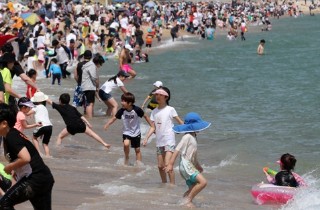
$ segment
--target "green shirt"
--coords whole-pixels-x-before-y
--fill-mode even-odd
[[[1,73],[0,75],[0,92],[3,91],[1,92],[5,92],[5,89],[2,77]]]
[[[7,68],[5,68],[0,71],[2,76],[3,81],[3,85],[5,84],[9,84],[11,87],[12,83],[12,79],[10,70]],[[6,101],[4,101],[7,105],[9,102],[9,98],[10,94],[6,91],[5,90],[4,96],[4,100]]]

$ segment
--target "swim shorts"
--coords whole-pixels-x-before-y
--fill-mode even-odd
[[[98,93],[100,98],[101,98],[102,101],[106,101],[112,98],[112,95],[108,93],[107,93],[104,91],[100,89]]]
[[[186,183],[189,187],[195,184],[196,182],[196,176],[200,173],[193,164],[192,162],[182,156],[181,157],[179,165],[179,170],[180,174],[186,181]]]
[[[166,153],[164,152],[174,152],[175,150],[175,145],[167,145],[165,146],[157,147],[157,155],[161,155]]]
[[[126,72],[130,71],[132,68],[129,64],[123,64],[121,70],[122,70]]]
[[[48,144],[50,140],[52,133],[52,126],[50,125],[48,126],[44,126],[38,129],[33,132],[33,136],[37,138],[43,135],[42,143],[44,144]]]
[[[186,180],[186,183],[188,187],[190,187],[195,184],[197,183],[197,182],[196,178],[199,173],[200,172],[195,172],[195,173],[191,175],[189,179]]]
[[[83,121],[82,123],[72,125],[68,125],[66,129],[67,129],[68,133],[71,133],[69,134],[74,135],[78,133],[84,133],[86,130],[86,125]]]
[[[128,135],[123,134],[123,141],[127,139],[130,140],[131,144],[131,148],[138,148],[140,147],[141,135],[140,133],[138,136],[134,137],[132,137]]]

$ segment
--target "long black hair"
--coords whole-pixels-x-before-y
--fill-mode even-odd
[[[167,105],[169,105],[169,103],[171,96],[170,90],[166,87],[161,87],[161,89],[162,89],[166,92],[168,93],[168,97],[166,101]]]

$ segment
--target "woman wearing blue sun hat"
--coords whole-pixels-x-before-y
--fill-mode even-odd
[[[176,148],[168,164],[165,169],[168,172],[173,170],[174,163],[180,152],[180,158],[179,169],[181,176],[185,179],[189,189],[184,193],[184,201],[182,204],[188,207],[194,207],[192,201],[195,196],[207,186],[207,182],[202,173],[203,169],[197,159],[197,142],[196,133],[206,129],[212,124],[202,120],[198,113],[190,112],[185,116],[183,125],[177,125],[173,127],[174,132],[179,133],[183,133],[184,135],[179,143]]]

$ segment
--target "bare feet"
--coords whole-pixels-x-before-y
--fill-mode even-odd
[[[196,208],[196,206],[191,202],[190,202],[185,205],[185,206],[189,208]]]

